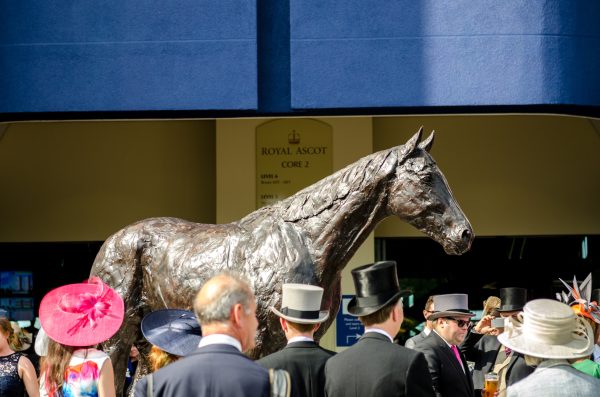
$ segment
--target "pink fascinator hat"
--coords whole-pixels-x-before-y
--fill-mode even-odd
[[[92,346],[105,341],[115,334],[121,326],[124,315],[124,302],[117,292],[104,283],[98,277],[93,277],[88,282],[61,286],[51,291],[45,295],[40,304],[39,316],[42,327],[48,336],[55,341],[64,345],[81,347]]]

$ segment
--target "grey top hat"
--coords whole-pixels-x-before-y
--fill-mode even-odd
[[[276,315],[294,323],[305,324],[315,324],[324,322],[329,316],[329,312],[320,310],[323,292],[323,288],[317,286],[304,284],[282,284],[282,298],[281,309],[277,310],[274,306],[270,308]]]
[[[446,294],[442,295],[435,295],[433,299],[435,311],[428,318],[430,321],[438,318],[459,316],[462,317],[472,317],[476,315],[468,310],[468,294]]]
[[[150,343],[171,354],[179,356],[185,356],[195,351],[201,339],[201,328],[193,312],[187,310],[177,309],[162,309],[147,314],[143,319],[141,325],[142,334]]]

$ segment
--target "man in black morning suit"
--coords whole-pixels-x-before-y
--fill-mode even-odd
[[[320,311],[323,291],[322,287],[300,284],[283,284],[282,289],[282,301],[280,311],[273,307],[270,308],[280,319],[280,324],[288,342],[287,346],[283,349],[257,361],[261,365],[266,368],[284,369],[290,374],[292,386],[292,396],[303,397],[324,397],[325,377],[324,370],[326,361],[336,353],[322,348],[314,341],[314,333],[329,316],[328,311]]]
[[[242,353],[253,347],[258,323],[256,316],[256,304],[254,295],[248,284],[233,274],[225,273],[216,276],[207,281],[196,296],[194,303],[194,310],[202,325],[202,331],[204,336],[201,340],[197,351],[141,379],[135,387],[135,397],[144,397],[148,395],[146,390],[148,376],[153,376],[153,397],[270,397],[270,384],[268,371],[254,362]]]
[[[436,396],[447,397],[471,397],[475,396],[472,379],[465,357],[459,352],[457,345],[461,344],[465,337],[470,323],[470,318],[475,314],[468,312],[468,296],[463,294],[434,295],[435,312],[430,315],[429,319],[433,321],[433,330],[430,335],[415,346],[415,350],[422,352],[427,360]]]
[[[399,331],[403,318],[402,302],[395,262],[387,261],[364,266],[354,269],[352,275],[357,295],[349,302],[347,310],[351,315],[357,316],[365,326],[365,332],[356,344],[332,357],[327,362],[325,368],[325,395],[331,397],[365,397],[402,396],[417,397],[434,395],[430,376],[427,369],[427,364],[422,354],[393,343],[393,338]]]
[[[535,369],[527,365],[522,354],[505,348],[498,340],[497,336],[503,328],[492,327],[492,316],[485,316],[470,330],[460,348],[466,359],[474,362],[473,381],[476,394],[484,388],[484,375],[489,372],[498,373],[499,377],[498,389],[501,396],[505,395],[506,388],[531,374]],[[502,288],[500,292],[501,306],[498,310],[502,318],[517,316],[527,301],[527,291],[523,288]]]

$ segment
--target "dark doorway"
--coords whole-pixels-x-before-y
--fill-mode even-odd
[[[0,273],[2,277],[0,305],[9,311],[12,319],[33,321],[37,315],[40,301],[48,291],[61,285],[80,282],[88,278],[92,264],[103,242],[63,242],[59,243],[0,243]]]

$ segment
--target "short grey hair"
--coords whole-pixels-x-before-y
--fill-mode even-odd
[[[250,309],[250,305],[254,300],[254,294],[246,281],[240,276],[236,274],[228,272],[218,273],[218,276],[224,276],[231,279],[231,283],[224,286],[216,297],[208,303],[202,304],[196,299],[194,303],[194,310],[200,324],[208,324],[213,323],[228,322],[230,317],[231,308],[237,304],[241,304],[247,314]]]

